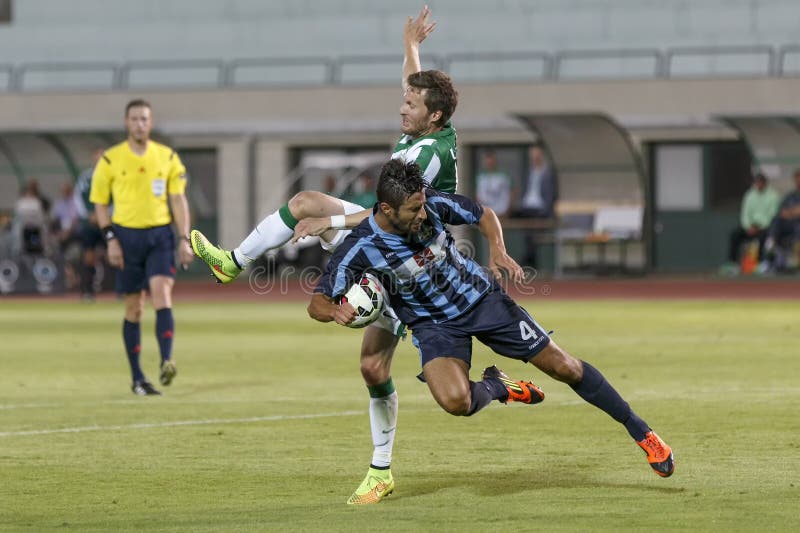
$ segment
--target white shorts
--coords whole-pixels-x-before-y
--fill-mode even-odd
[[[367,327],[378,327],[387,331],[388,331],[395,336],[405,338],[405,325],[400,320],[391,306],[388,301],[384,298],[384,306],[380,317]]]
[[[323,249],[332,253],[343,241],[352,230],[346,229],[338,230],[331,241],[325,241],[324,239],[320,239],[320,243]],[[344,209],[344,214],[347,215],[357,213],[365,210],[365,208],[359,205],[343,200],[339,199]]]

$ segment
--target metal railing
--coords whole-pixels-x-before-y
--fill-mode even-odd
[[[402,57],[394,55],[364,55],[360,56],[321,57],[240,58],[227,61],[210,59],[109,62],[33,62],[14,65],[0,64],[0,92],[60,91],[81,89],[94,90],[119,90],[155,88],[211,88],[215,89],[238,88],[313,86],[388,83],[396,80]],[[553,53],[538,51],[477,53],[455,53],[425,56],[423,67],[459,71],[459,81],[571,81],[607,79],[655,79],[741,77],[783,77],[800,75],[800,43],[777,47],[766,45],[736,46],[611,49],[564,50]],[[789,61],[797,65],[790,69]]]

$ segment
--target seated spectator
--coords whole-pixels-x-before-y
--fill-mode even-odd
[[[13,220],[11,212],[0,211],[0,260],[10,256],[12,252],[13,236],[12,226]]]
[[[753,179],[753,183],[743,197],[740,212],[740,225],[731,235],[729,253],[729,261],[733,264],[738,264],[740,259],[740,251],[744,243],[751,240],[758,240],[759,246],[759,257],[763,257],[764,245],[770,224],[778,211],[780,200],[778,193],[769,185],[766,176],[759,172]]]
[[[494,210],[497,215],[505,215],[509,212],[511,203],[512,183],[511,178],[507,172],[498,168],[496,155],[494,151],[490,150],[486,150],[483,155],[482,160],[482,167],[476,178],[476,198],[479,203]]]
[[[51,214],[53,221],[53,228],[57,235],[62,248],[62,250],[71,242],[79,240],[80,220],[80,216],[79,207],[74,196],[74,185],[70,182],[64,184],[61,189],[62,195],[54,202]]]
[[[45,211],[39,196],[37,183],[32,180],[25,185],[15,205],[14,212],[14,253],[37,255],[45,253],[47,238],[47,228]]]
[[[795,268],[799,266],[800,257],[797,257],[800,246],[800,168],[794,171],[795,190],[786,195],[780,203],[777,216],[773,220],[769,228],[764,251],[771,260],[771,266],[776,269]]]
[[[42,208],[46,214],[50,212],[51,200],[45,195],[41,191],[39,185],[38,179],[34,177],[31,177],[27,179],[26,185],[40,201]]]

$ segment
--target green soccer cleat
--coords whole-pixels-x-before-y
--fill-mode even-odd
[[[360,485],[347,501],[347,505],[365,505],[378,503],[385,497],[391,494],[395,488],[395,484],[390,470],[382,470],[370,468],[367,475]]]
[[[233,260],[230,252],[213,245],[210,242],[202,233],[196,230],[192,230],[190,234],[190,240],[192,248],[196,256],[203,260],[210,268],[213,275],[219,283],[229,283],[235,279],[242,271]]]

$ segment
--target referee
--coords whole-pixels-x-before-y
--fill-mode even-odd
[[[116,291],[124,296],[125,314],[123,325],[123,339],[132,374],[132,392],[138,395],[160,395],[143,373],[139,360],[141,345],[140,322],[145,300],[145,290],[149,289],[156,314],[156,335],[161,354],[160,383],[169,386],[178,371],[171,357],[174,328],[171,293],[174,284],[176,239],[171,227],[174,218],[178,238],[177,255],[182,266],[194,259],[188,236],[190,225],[188,204],[185,195],[186,171],[177,153],[169,147],[150,140],[153,121],[151,105],[146,100],[136,99],[128,103],[125,109],[127,140],[108,149],[99,160],[92,177],[90,200],[95,206],[98,223],[106,243],[109,264],[117,268]]]

